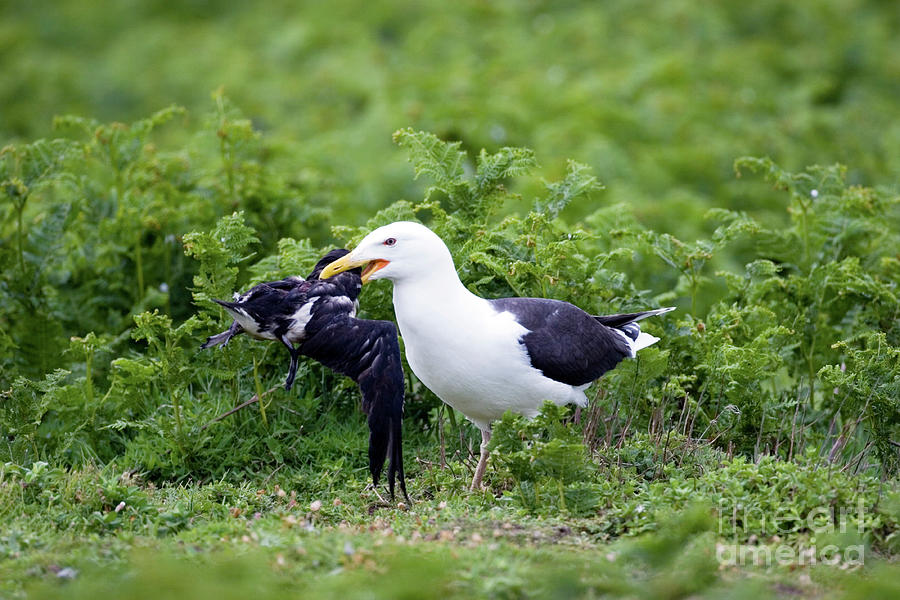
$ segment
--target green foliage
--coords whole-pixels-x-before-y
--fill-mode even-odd
[[[710,278],[704,275],[705,268],[716,253],[720,251],[736,237],[756,233],[759,227],[753,220],[742,214],[723,209],[712,209],[704,216],[708,220],[717,220],[728,222],[716,228],[709,240],[698,240],[692,243],[682,242],[670,234],[651,231],[640,232],[639,239],[649,250],[673,269],[680,273],[679,285],[673,291],[680,296],[688,295],[691,302],[691,314],[698,314],[698,296],[701,286],[710,282]]]
[[[170,401],[175,425],[175,442],[184,453],[184,436],[181,411],[181,402],[189,383],[193,380],[194,370],[190,357],[181,344],[182,339],[191,334],[202,322],[198,319],[192,317],[176,328],[172,327],[171,319],[155,311],[151,313],[141,313],[135,317],[136,328],[132,332],[132,337],[138,340],[145,340],[148,344],[149,360],[116,359],[112,366],[125,374],[124,384],[133,388],[148,391],[152,396]]]
[[[60,237],[69,219],[72,205],[68,200],[72,191],[74,176],[66,169],[77,148],[67,140],[39,140],[31,144],[4,147],[0,153],[0,188],[5,216],[15,222],[15,248],[5,245],[0,253],[0,264],[3,268],[0,296],[8,316],[2,319],[4,347],[17,352],[4,352],[0,363],[7,374],[24,367],[26,373],[34,375],[46,372],[58,357],[61,350],[58,344],[60,331],[57,322],[58,312],[53,302],[40,293],[44,287],[59,282],[56,273],[62,259]],[[26,208],[33,214],[35,201],[43,194],[62,197],[62,201],[54,202],[30,224],[26,218]],[[33,331],[27,331],[21,318],[25,315],[43,317],[43,323]],[[35,364],[39,369],[28,369]]]
[[[887,335],[883,333],[868,332],[855,338],[837,343],[836,347],[843,351],[846,362],[839,365],[827,365],[820,370],[819,374],[827,385],[833,385],[835,396],[843,394],[839,411],[845,406],[851,414],[858,414],[857,422],[865,420],[874,431],[873,439],[881,460],[893,470],[897,469],[897,459],[896,444],[892,437],[900,420],[900,348],[887,344]],[[842,445],[846,440],[838,438],[835,445]],[[842,431],[841,436],[847,435]]]
[[[253,230],[245,224],[242,213],[234,213],[229,217],[221,218],[212,232],[191,232],[184,236],[184,248],[185,254],[194,258],[199,262],[198,274],[194,276],[194,296],[196,301],[207,302],[214,298],[228,298],[237,287],[238,275],[238,264],[248,259],[251,255],[245,255],[250,245],[258,241]]]
[[[497,153],[489,154],[483,148],[477,159],[473,177],[466,177],[464,166],[468,158],[466,153],[459,150],[462,142],[444,142],[432,133],[403,129],[394,133],[393,139],[399,146],[407,149],[417,177],[425,173],[434,180],[434,185],[425,191],[425,201],[430,200],[433,194],[439,191],[447,196],[447,209],[451,212],[458,214],[461,219],[475,226],[481,225],[502,206],[506,191],[502,184],[510,178],[529,174],[537,165],[532,149],[503,147]]]
[[[41,459],[42,454],[37,444],[39,427],[52,404],[55,395],[59,394],[60,383],[69,373],[64,370],[57,370],[48,374],[41,381],[32,381],[22,377],[17,378],[10,389],[3,392],[0,398],[0,427],[6,443],[2,456],[7,460],[16,460],[25,463]]]
[[[361,224],[390,199],[418,197],[420,190],[410,183],[403,160],[390,151],[389,131],[407,126],[458,141],[470,152],[509,145],[539,148],[544,179],[560,179],[568,156],[593,166],[609,188],[609,201],[635,207],[649,227],[689,241],[704,236],[701,214],[728,199],[730,209],[769,214],[780,205],[734,187],[729,168],[733,156],[765,153],[790,169],[839,161],[849,165],[851,182],[893,186],[900,170],[894,81],[898,18],[890,3],[867,0],[826,0],[785,5],[775,0],[702,6],[688,0],[672,0],[663,9],[631,1],[545,3],[453,3],[425,0],[409,11],[406,3],[385,2],[361,16],[358,2],[342,0],[301,10],[283,1],[256,12],[238,1],[128,4],[101,2],[86,8],[76,0],[57,0],[52,14],[30,5],[10,7],[5,13],[0,60],[0,139],[30,139],[50,136],[52,116],[62,113],[97,115],[102,121],[135,121],[176,100],[196,116],[207,110],[210,91],[222,85],[252,124],[277,146],[291,147],[280,160],[288,182],[340,213],[342,223]],[[189,140],[190,133],[167,130],[166,136]],[[592,213],[592,205],[572,208],[579,217]],[[304,237],[300,230],[281,234]]]
[[[610,536],[631,535],[657,530],[671,511],[690,510],[693,505],[702,505],[703,520],[716,522],[718,536],[733,543],[751,544],[758,539],[804,545],[844,532],[851,535],[843,540],[831,540],[846,546],[862,542],[882,549],[891,547],[898,516],[888,502],[882,510],[882,483],[872,476],[854,477],[834,468],[814,468],[818,459],[814,450],[795,461],[783,461],[769,456],[752,463],[742,456],[730,457],[708,444],[701,445],[677,435],[665,434],[661,440],[639,435],[624,444],[590,453],[582,441],[582,432],[560,408],[548,403],[537,418],[530,420],[508,414],[495,424],[491,445],[492,457],[500,481],[493,484],[509,490],[503,498],[530,514],[547,516],[566,515],[592,516],[597,527]],[[660,539],[661,551],[674,552],[673,548]]]
[[[90,332],[108,332],[121,347],[136,314],[155,308],[180,320],[195,310],[188,285],[195,276],[206,277],[202,265],[216,266],[218,261],[239,261],[248,255],[212,257],[215,245],[192,242],[202,254],[200,274],[180,250],[184,234],[193,230],[211,231],[221,217],[235,213],[245,214],[254,239],[258,235],[269,250],[286,235],[314,236],[320,244],[328,235],[319,223],[324,213],[287,177],[274,173],[268,162],[271,152],[261,135],[225,97],[215,94],[213,111],[203,122],[203,130],[187,129],[184,109],[172,106],[129,124],[109,123],[69,115],[55,120],[57,130],[70,138],[11,144],[0,155],[0,234],[5,242],[0,251],[0,296],[4,309],[0,315],[1,387],[9,387],[16,372],[37,378],[61,362],[70,337],[82,337]],[[190,141],[171,150],[164,146],[168,135],[190,133]],[[207,292],[230,295],[236,282],[226,277]],[[239,240],[226,222],[219,233],[235,244],[250,245],[251,239]]]
[[[530,512],[553,509],[574,514],[585,514],[595,508],[599,500],[584,483],[591,473],[590,463],[586,461],[587,451],[579,435],[563,425],[560,420],[565,409],[548,402],[544,406],[539,416],[531,420],[525,420],[508,413],[494,424],[490,448],[499,464],[509,471],[517,486],[515,499]]]

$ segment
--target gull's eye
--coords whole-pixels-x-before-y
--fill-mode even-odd
[[[392,238],[388,238],[382,243],[386,246],[393,246],[395,245],[397,241],[396,239],[391,237]]]

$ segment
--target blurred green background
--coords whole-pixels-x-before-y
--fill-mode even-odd
[[[391,131],[408,126],[462,141],[468,151],[509,145],[536,148],[546,178],[560,177],[568,157],[591,165],[607,187],[605,201],[631,203],[647,226],[689,237],[698,225],[680,217],[685,206],[734,204],[760,218],[773,208],[752,194],[753,186],[735,187],[731,161],[742,155],[767,155],[787,169],[838,162],[850,165],[849,182],[897,187],[900,157],[900,13],[894,0],[847,0],[720,2],[614,0],[605,2],[474,1],[362,2],[119,1],[71,2],[4,2],[0,31],[0,141],[50,136],[53,115],[75,113],[110,121],[130,122],[172,103],[185,106],[194,119],[210,109],[210,92],[221,87],[275,146],[282,144],[296,171],[310,170],[328,182],[332,204],[348,209],[338,215],[349,223],[361,223],[375,210],[401,197],[417,197],[403,156],[391,144]],[[573,217],[591,212],[591,207],[574,207]],[[785,218],[780,206],[771,219]]]

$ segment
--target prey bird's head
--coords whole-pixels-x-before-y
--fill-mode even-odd
[[[380,227],[366,235],[354,250],[325,267],[320,276],[323,280],[353,268],[363,267],[361,278],[363,282],[383,278],[398,282],[414,278],[424,278],[435,272],[446,272],[448,268],[455,275],[452,258],[449,251],[441,238],[423,225],[413,222],[401,221]]]
[[[322,272],[328,265],[349,254],[348,250],[341,248],[331,250],[318,261],[306,279],[309,280],[313,280],[320,279]],[[361,275],[361,268],[354,268],[347,271],[356,275]]]

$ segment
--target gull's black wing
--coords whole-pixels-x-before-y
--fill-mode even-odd
[[[622,335],[572,304],[556,300],[537,298],[505,298],[490,301],[497,312],[509,312],[528,332],[519,340],[526,348],[532,366],[551,379],[575,386],[586,385],[614,367],[623,359],[632,355],[629,345]]]
[[[593,316],[598,322],[609,327],[624,329],[627,325],[640,321],[649,317],[660,315],[675,310],[675,307],[666,307],[658,309],[654,309],[632,313],[627,313]]]

